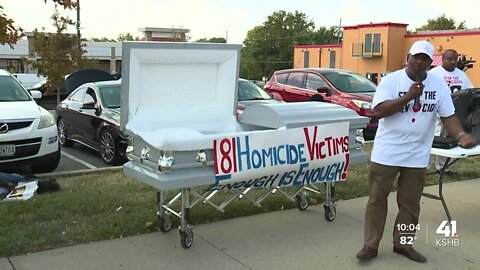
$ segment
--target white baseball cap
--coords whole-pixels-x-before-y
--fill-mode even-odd
[[[429,56],[429,58],[433,60],[434,49],[433,45],[429,42],[424,40],[419,40],[421,41],[416,41],[411,47],[409,51],[410,56],[411,55],[415,55],[421,53],[425,54]]]

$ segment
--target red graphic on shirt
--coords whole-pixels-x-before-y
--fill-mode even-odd
[[[450,86],[454,85],[462,85],[463,83],[463,81],[457,76],[444,76],[444,80],[447,84],[449,88]]]

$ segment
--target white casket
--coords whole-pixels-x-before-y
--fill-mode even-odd
[[[350,122],[349,148],[351,153],[352,164],[366,161],[367,155],[359,151],[355,138],[356,130],[366,125],[368,119],[359,116],[353,111],[336,105],[314,102],[287,104],[255,105],[246,109],[238,122],[235,115],[237,102],[236,97],[240,52],[241,46],[228,44],[168,43],[140,42],[123,42],[122,105],[121,126],[123,131],[132,137],[133,144],[129,149],[128,154],[131,161],[124,165],[125,173],[161,190],[166,190],[215,184],[215,178],[213,166],[212,140],[246,132],[253,132],[268,129],[272,130],[285,129],[346,121]]]
[[[336,105],[314,102],[255,105],[246,108],[238,120],[236,116],[239,64],[241,45],[222,44],[144,42],[124,42],[122,56],[122,96],[121,129],[131,138],[127,153],[130,161],[123,165],[125,174],[141,181],[159,190],[158,213],[162,231],[167,231],[171,228],[170,213],[181,218],[180,232],[182,248],[191,246],[193,235],[188,224],[190,207],[200,201],[210,204],[220,211],[236,197],[242,198],[252,188],[264,188],[267,192],[259,198],[250,200],[258,205],[270,194],[285,186],[311,186],[319,182],[326,182],[325,218],[330,221],[335,217],[334,192],[331,188],[335,181],[345,180],[348,164],[367,162],[367,155],[360,151],[360,145],[355,141],[357,130],[367,126],[368,118],[359,116],[352,110]],[[229,190],[233,195],[220,205],[213,204],[209,199],[219,190]],[[299,209],[304,210],[308,205],[308,198],[300,187],[290,199],[297,200]],[[163,190],[181,189],[181,193],[168,202],[164,199]],[[181,198],[182,203],[181,212],[172,211],[172,203]],[[200,195],[190,187],[208,186],[207,191]],[[191,192],[197,200],[190,204],[189,199]]]

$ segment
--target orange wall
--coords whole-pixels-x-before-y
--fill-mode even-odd
[[[344,28],[343,37],[343,43],[340,48],[339,45],[297,45],[294,49],[294,68],[304,68],[303,58],[304,60],[303,52],[306,50],[310,51],[308,67],[329,67],[330,61],[330,57],[329,50],[336,50],[336,68],[349,70],[357,72],[364,76],[368,73],[377,73],[380,81],[380,74],[394,71],[405,67],[407,54],[410,47],[416,40],[428,40],[435,46],[435,54],[441,54],[447,49],[453,49],[457,50],[459,54],[464,54],[469,58],[478,61],[473,68],[466,71],[473,85],[480,88],[480,49],[478,49],[480,44],[480,31],[453,31],[447,34],[445,31],[439,32],[429,32],[425,34],[407,35],[406,30],[406,24],[384,23],[378,24],[370,24],[347,27]],[[381,56],[367,57],[352,56],[353,44],[359,44],[364,43],[365,34],[380,34],[383,45],[383,50]]]
[[[378,73],[379,79],[381,73],[390,72],[399,69],[405,58],[403,55],[403,41],[399,44],[398,40],[404,40],[406,32],[406,26],[379,26],[372,23],[372,27],[364,26],[353,29],[345,29],[343,38],[344,36],[343,44],[346,53],[343,65],[345,69],[352,70],[357,72],[365,76],[368,73]],[[381,55],[371,57],[371,58],[352,55],[353,44],[364,44],[364,39],[366,34],[380,34],[381,37],[382,51]]]
[[[343,56],[342,49],[339,45],[333,44],[335,45],[316,45],[302,46],[298,46],[294,48],[294,68],[304,68],[304,52],[309,50],[309,60],[308,67],[330,67],[330,51],[336,51],[335,68],[341,69],[341,61]]]
[[[348,70],[357,71],[359,67],[360,58],[352,57],[353,44],[355,43],[359,43],[360,36],[359,35],[359,31],[355,30],[345,30],[343,33],[343,42],[342,46],[344,47],[344,51],[345,55],[344,55],[342,64],[342,68]]]
[[[406,46],[404,41],[406,33],[406,28],[392,27],[386,43],[387,44],[384,48],[386,52],[385,56],[387,61],[387,65],[385,67],[385,72],[391,72],[405,67],[406,59],[405,46]]]
[[[416,40],[427,40],[432,43],[435,49],[435,54],[442,54],[447,49],[455,49],[460,54],[465,54],[468,60],[470,57],[477,62],[473,64],[473,68],[466,71],[466,73],[474,86],[480,88],[480,48],[479,50],[480,42],[480,31],[476,32],[473,31],[469,32],[460,32],[448,34],[443,34],[434,35],[436,34],[424,35],[411,35],[406,37],[405,55],[407,54],[410,47]]]

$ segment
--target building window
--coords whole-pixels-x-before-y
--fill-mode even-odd
[[[380,34],[374,34],[373,39],[373,48],[372,52],[378,52],[376,53],[380,52],[380,36],[381,38]]]
[[[336,51],[330,51],[330,68],[335,68],[336,56]]]
[[[308,68],[309,66],[309,51],[304,51],[304,68]]]
[[[364,52],[372,52],[372,34],[366,34],[365,37],[364,48]]]

